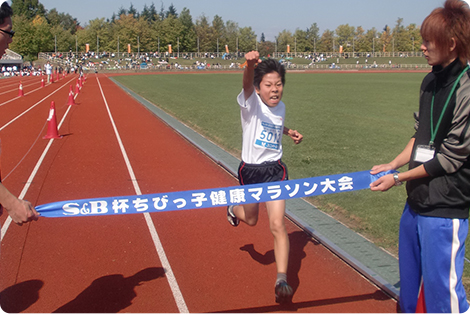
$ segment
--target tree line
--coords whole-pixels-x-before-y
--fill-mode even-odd
[[[83,52],[87,49],[97,52],[127,52],[129,46],[132,52],[167,52],[171,49],[173,53],[198,52],[217,52],[224,53],[226,45],[230,52],[258,50],[262,56],[278,52],[304,53],[325,52],[418,52],[421,42],[420,30],[417,24],[403,25],[403,18],[398,18],[393,29],[387,25],[381,30],[374,28],[367,30],[347,24],[340,25],[334,30],[325,30],[321,35],[318,24],[314,23],[307,29],[297,29],[293,32],[285,29],[275,37],[275,41],[266,41],[263,33],[258,37],[251,27],[240,27],[236,21],[224,21],[221,16],[215,15],[211,21],[209,17],[202,15],[193,20],[189,9],[185,7],[179,13],[172,3],[167,9],[162,4],[158,10],[153,3],[144,6],[142,12],[138,12],[132,4],[126,9],[122,7],[109,18],[99,18],[89,21],[87,25],[81,26],[77,19],[67,13],[58,12],[55,8],[48,10],[37,0],[12,0],[12,8],[15,14],[12,18],[16,36],[10,48],[28,60],[35,60],[39,52]]]

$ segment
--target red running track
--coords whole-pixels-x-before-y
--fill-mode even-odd
[[[288,278],[295,291],[293,304],[280,306],[274,300],[275,269],[272,236],[269,231],[266,212],[262,209],[257,227],[240,226],[234,229],[227,223],[225,207],[211,209],[100,217],[46,218],[20,227],[9,223],[6,213],[1,217],[2,235],[0,266],[0,304],[6,312],[307,312],[396,312],[396,302],[292,223],[287,222],[291,248]],[[18,78],[3,80],[0,85],[0,135],[2,142],[2,173],[5,185],[16,195],[23,196],[35,205],[64,200],[201,189],[237,185],[237,180],[167,126],[114,84],[104,75],[91,74],[76,98],[76,106],[67,106],[69,85],[75,86],[77,76],[68,76],[41,89],[40,78],[23,78],[25,97],[18,98]],[[55,101],[61,139],[43,140],[51,101]]]

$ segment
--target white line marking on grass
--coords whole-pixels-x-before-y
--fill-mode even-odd
[[[189,313],[189,311],[186,304],[169,262],[160,240],[154,224],[149,213],[143,213],[146,221],[153,241],[161,262],[165,270],[166,277],[168,281],[178,308],[181,313]],[[132,167],[113,118],[98,77],[96,77],[107,110],[124,159],[132,182],[137,195],[142,195],[141,190],[138,184]]]

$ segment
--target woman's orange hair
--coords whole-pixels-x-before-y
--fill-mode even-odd
[[[442,53],[448,53],[448,49],[452,44],[452,39],[454,39],[456,44],[456,50],[458,57],[462,64],[466,64],[470,58],[470,8],[466,2],[459,0],[448,0],[444,3],[444,7],[436,8],[423,22],[421,28],[421,35],[424,41],[433,42],[440,51]]]

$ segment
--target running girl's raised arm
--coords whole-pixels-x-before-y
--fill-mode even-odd
[[[256,64],[260,63],[261,61],[259,58],[259,52],[255,51],[251,51],[245,55],[246,62],[247,64],[244,71],[243,80],[243,87],[245,99],[249,99],[247,98],[253,93],[254,87],[253,83],[254,77],[254,71]]]

